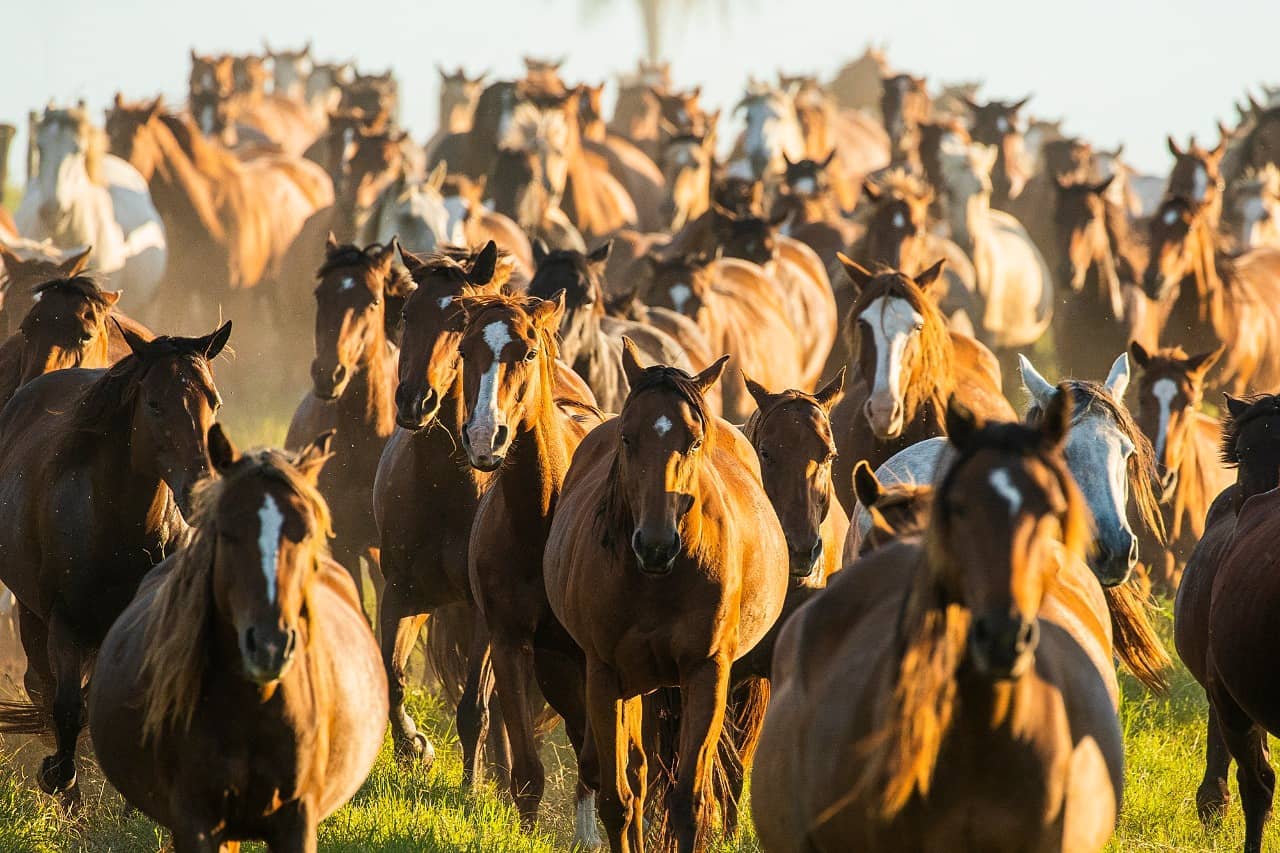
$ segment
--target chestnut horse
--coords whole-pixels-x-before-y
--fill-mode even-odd
[[[15,250],[0,240],[0,335],[7,338],[18,331],[22,320],[35,303],[34,288],[50,280],[75,278],[85,272],[93,247],[88,247],[73,253],[64,254],[48,243],[30,244]]]
[[[653,272],[638,294],[644,304],[669,309],[693,319],[704,333],[713,352],[728,352],[732,358],[734,371],[723,382],[723,416],[734,422],[743,422],[755,406],[738,371],[745,372],[767,387],[803,387],[805,377],[802,346],[794,331],[786,305],[773,282],[756,265],[735,259],[710,260],[705,254],[667,258],[652,253],[647,256]]]
[[[851,476],[855,462],[864,459],[876,468],[896,452],[928,437],[945,434],[946,401],[950,396],[984,416],[1013,420],[1014,411],[1002,394],[998,368],[992,353],[971,337],[948,331],[937,304],[945,285],[940,261],[914,278],[899,272],[887,271],[874,274],[841,255],[857,295],[848,317],[846,334],[851,337],[850,390],[831,414],[839,455],[835,468],[836,493],[847,515],[855,508]]]
[[[469,296],[458,300],[467,320],[458,349],[462,359],[464,419],[460,442],[472,466],[482,473],[496,473],[476,512],[467,551],[471,590],[490,634],[492,671],[512,750],[511,791],[526,830],[533,826],[546,782],[534,732],[534,703],[530,690],[535,678],[548,702],[562,717],[576,753],[582,755],[587,723],[583,697],[581,653],[551,611],[543,578],[543,555],[570,459],[585,434],[602,419],[598,411],[578,400],[557,398],[556,337],[564,311],[563,293],[553,300],[507,295]],[[593,796],[579,778],[578,814],[590,815]],[[468,707],[478,707],[479,700],[467,694],[462,701]],[[480,687],[468,682],[468,694]]]
[[[191,540],[145,578],[138,594],[105,637],[89,696],[89,725],[103,774],[131,805],[171,831],[175,853],[216,849],[244,840],[262,839],[276,849],[315,850],[317,824],[351,798],[366,778],[382,745],[386,707],[385,684],[374,641],[349,578],[326,554],[329,514],[316,486],[331,432],[291,456],[270,449],[239,454],[216,423],[208,434],[211,463],[221,477],[204,482],[195,500]]]
[[[941,849],[967,851],[1019,848],[1100,852],[1113,832],[1121,801],[1123,749],[1105,598],[1082,560],[1088,537],[1088,512],[1060,453],[1071,415],[1065,392],[1037,426],[983,423],[956,406],[947,411],[947,430],[960,455],[939,486],[926,534],[876,549],[836,575],[829,588],[784,627],[776,656],[774,695],[766,717],[753,778],[753,812],[763,849],[770,852],[865,849]]]
[[[1219,249],[1209,207],[1177,196],[1163,201],[1150,222],[1150,259],[1143,282],[1144,294],[1156,304],[1149,306],[1151,330],[1159,329],[1159,341],[1184,345],[1194,351],[1206,351],[1225,346],[1215,387],[1228,387],[1238,394],[1253,388],[1270,388],[1280,385],[1280,249],[1259,248],[1233,258]]]
[[[1211,604],[1221,562],[1232,542],[1239,512],[1248,500],[1280,486],[1280,399],[1280,395],[1262,395],[1248,399],[1226,398],[1226,412],[1222,423],[1221,458],[1224,465],[1236,468],[1236,480],[1216,497],[1210,506],[1205,523],[1205,531],[1187,561],[1174,604],[1174,638],[1179,657],[1208,695],[1210,674],[1208,654]],[[1210,700],[1207,719],[1205,773],[1195,795],[1200,819],[1208,827],[1221,819],[1229,799],[1227,776],[1232,757],[1222,736],[1216,705]]]
[[[992,185],[991,206],[999,210],[1009,211],[1012,201],[1020,195],[1030,176],[1025,154],[1019,113],[1030,99],[1029,95],[1017,102],[1004,102],[996,100],[981,104],[965,99],[971,113],[969,132],[974,142],[995,147],[998,153],[990,172]]]
[[[145,573],[179,542],[195,484],[209,473],[206,436],[220,402],[209,363],[223,348],[232,329],[229,322],[203,338],[160,337],[149,342],[127,330],[123,335],[133,353],[108,369],[67,369],[40,376],[23,386],[0,414],[0,510],[9,521],[0,532],[0,579],[19,602],[21,634],[28,661],[25,683],[30,703],[11,703],[0,710],[0,729],[33,733],[54,730],[57,752],[44,758],[37,781],[47,793],[62,792],[72,802],[78,798],[75,753],[82,722],[82,681],[109,627],[127,606]]]
[[[680,718],[675,787],[667,801],[668,825],[681,853],[699,850],[712,801],[712,779],[730,686],[730,667],[760,641],[780,614],[787,586],[785,537],[764,489],[754,451],[743,435],[708,410],[701,392],[721,377],[728,355],[695,376],[667,366],[642,367],[630,345],[624,355],[631,391],[619,417],[593,430],[575,455],[545,548],[546,591],[552,610],[586,654],[586,702],[600,766],[600,814],[613,851],[644,851],[647,764],[642,696],[663,686],[680,688]]]
[[[1182,570],[1193,548],[1205,533],[1206,515],[1212,501],[1231,482],[1231,475],[1218,458],[1219,428],[1215,420],[1201,412],[1205,377],[1220,357],[1221,350],[1189,356],[1178,347],[1149,352],[1136,340],[1128,346],[1132,359],[1142,371],[1137,386],[1137,422],[1153,446],[1160,486],[1159,499],[1167,540],[1162,544],[1149,534],[1140,534],[1140,551],[1155,588],[1171,593],[1177,589]]]
[[[394,238],[388,246],[376,243],[363,247],[339,243],[330,236],[322,265],[316,275],[315,358],[311,365],[312,389],[295,410],[286,439],[286,447],[299,448],[321,428],[336,428],[332,459],[319,475],[319,487],[333,513],[333,558],[350,572],[357,589],[362,592],[360,558],[368,559],[373,581],[381,578],[376,570],[378,533],[372,510],[372,487],[383,449],[395,426],[396,347],[387,340],[387,303],[405,298],[411,285],[393,266],[398,246]]]
[[[848,565],[867,553],[902,537],[920,533],[926,528],[933,501],[933,486],[929,484],[895,483],[882,483],[866,460],[860,460],[854,467],[853,480],[858,506],[851,518],[843,556],[842,564]],[[865,526],[860,516],[866,516]],[[860,529],[864,526],[868,528],[865,532]]]

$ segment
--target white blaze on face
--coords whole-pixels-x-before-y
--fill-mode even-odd
[[[793,186],[794,190],[798,193],[805,194],[813,194],[816,190],[816,182],[812,176],[805,176],[796,180]]]
[[[1004,116],[1001,116],[997,119],[996,124],[997,130],[1002,133],[1007,133],[1010,129],[1010,125],[1008,121]]]
[[[1172,208],[1168,208],[1162,218],[1165,225],[1172,225],[1177,220],[1178,216],[1177,211]]]
[[[215,121],[215,111],[212,105],[207,104],[202,107],[200,118],[201,130],[207,134],[213,132]]]
[[[894,227],[900,229],[904,227],[906,223],[905,217],[901,211],[895,211],[895,212],[892,218],[892,223]]]
[[[452,302],[454,298],[453,296],[446,296],[438,299],[438,304],[441,309],[447,308]]]
[[[277,596],[277,561],[284,517],[274,497],[268,493],[263,496],[263,502],[258,512],[259,528],[258,544],[261,562],[261,568],[265,579],[268,602],[274,604]]]
[[[354,288],[356,284],[354,278],[348,276],[343,278],[341,282],[341,290],[345,292]]]
[[[1193,199],[1197,201],[1202,201],[1206,198],[1209,180],[1209,176],[1206,167],[1201,163],[1197,162],[1192,176],[1193,186]]]
[[[505,322],[495,321],[485,327],[482,334],[485,341],[491,349],[493,358],[489,368],[481,375],[475,408],[468,429],[473,445],[481,449],[492,449],[492,442],[499,424],[498,419],[497,379],[499,370],[501,352],[512,340],[510,330]],[[476,438],[483,439],[484,443],[477,445]]]
[[[654,431],[661,437],[665,436],[672,428],[673,424],[667,416],[661,414],[654,424]]]
[[[1254,231],[1266,214],[1266,206],[1262,196],[1249,196],[1243,200],[1239,206],[1239,217],[1241,224],[1241,231],[1240,238],[1246,248],[1254,244]]]
[[[1171,404],[1178,391],[1177,385],[1172,379],[1162,378],[1152,385],[1152,394],[1159,405],[1159,422],[1155,439],[1155,455],[1157,460],[1163,460],[1167,438],[1167,431],[1171,418]]]
[[[689,285],[681,283],[672,286],[669,291],[674,310],[678,313],[683,313],[684,306],[692,295],[692,289]]]
[[[875,351],[875,371],[871,391],[871,401],[887,396],[891,402],[901,401],[903,395],[902,380],[904,353],[917,325],[923,322],[923,317],[904,299],[881,296],[876,299],[862,312],[861,317],[867,324],[873,335]]]
[[[988,479],[995,490],[1009,505],[1011,516],[1017,514],[1020,509],[1023,499],[1020,492],[1013,483],[1008,469],[999,468],[992,471]]]

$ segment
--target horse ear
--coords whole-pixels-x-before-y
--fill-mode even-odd
[[[933,265],[914,277],[916,284],[929,296],[941,296],[945,289],[946,282],[941,275],[946,261],[945,257],[940,259]]]
[[[1183,156],[1183,152],[1179,147],[1172,135],[1167,135],[1166,140],[1168,149],[1172,155],[1176,158]]]
[[[331,230],[327,233],[325,248],[326,254],[329,254],[339,248],[339,243],[333,231]]]
[[[1098,195],[1105,193],[1115,179],[1116,175],[1112,174],[1098,183],[1090,187],[1091,192]]]
[[[397,248],[401,261],[407,270],[413,275],[425,266],[425,262],[422,257],[404,247],[397,242]]]
[[[157,96],[148,108],[148,120],[154,119],[162,113],[164,106],[163,99],[163,95],[157,95]]]
[[[692,377],[693,381],[699,392],[704,394],[721,378],[726,364],[730,357],[729,354],[725,354],[699,373]]]
[[[1229,394],[1224,394],[1228,412],[1232,418],[1238,418],[1244,414],[1249,408],[1249,403],[1245,400],[1234,397]]]
[[[1024,387],[1028,392],[1034,402],[1042,408],[1047,408],[1056,392],[1054,388],[1036,369],[1030,361],[1024,355],[1019,354],[1019,369]]]
[[[814,398],[828,413],[843,398],[847,367],[842,366],[838,373],[829,383],[815,393]]]
[[[837,154],[838,149],[833,147],[823,160],[819,164],[824,170],[830,166]]]
[[[613,243],[612,237],[587,255],[587,261],[594,265],[598,265],[607,262],[610,254]]]
[[[532,254],[535,266],[540,266],[550,254],[550,249],[547,243],[540,237],[536,237],[532,242]]]
[[[333,440],[336,434],[336,429],[331,429],[319,435],[311,442],[299,450],[295,456],[294,467],[310,482],[314,485],[318,482],[319,475],[324,465],[333,455],[331,448]]]
[[[375,255],[375,260],[378,265],[389,268],[399,250],[399,241],[398,234],[392,236],[391,240],[380,249]]]
[[[116,290],[114,291],[101,291],[100,296],[104,300],[108,307],[113,307],[118,303],[123,294],[123,290]]]
[[[785,151],[782,154],[783,159],[785,164],[787,168],[793,167],[796,165],[789,157]]]
[[[1134,361],[1140,367],[1145,369],[1149,364],[1151,356],[1144,346],[1136,340],[1131,340],[1128,349],[1130,355]]]
[[[1016,114],[1033,98],[1033,94],[1029,94],[1022,99],[1016,102],[1010,106],[1010,111]]]
[[[1040,428],[1043,444],[1049,448],[1057,448],[1062,445],[1069,431],[1072,412],[1072,402],[1068,387],[1064,384],[1059,386],[1053,399],[1044,411],[1044,416]]]
[[[206,336],[195,340],[196,349],[203,354],[207,361],[212,361],[221,353],[228,341],[232,330],[232,323],[229,319],[213,332]]]
[[[477,255],[466,278],[469,283],[477,285],[484,285],[492,281],[496,270],[498,255],[496,243],[490,239]]]
[[[73,278],[81,274],[87,265],[89,257],[92,251],[91,246],[61,262],[58,266],[59,270],[65,278]]]
[[[565,290],[562,288],[552,295],[549,299],[541,300],[530,314],[535,325],[544,328],[554,330],[558,328],[565,309]]]
[[[768,391],[764,387],[747,376],[745,372],[740,370],[745,385],[750,394],[758,407],[762,407],[770,395]]]
[[[1187,360],[1187,365],[1189,372],[1196,374],[1199,378],[1203,378],[1212,368],[1226,351],[1226,344],[1210,352],[1195,355]]]
[[[882,195],[880,188],[870,180],[864,180],[862,187],[863,193],[874,202],[879,202]]]
[[[961,403],[952,395],[948,400],[945,422],[946,431],[952,445],[963,452],[974,436],[984,425],[981,419]]]
[[[853,473],[853,483],[855,496],[862,506],[869,509],[875,506],[883,495],[884,490],[869,462],[865,459],[861,459],[856,463]]]
[[[622,343],[623,347],[622,358],[624,373],[630,386],[635,387],[638,383],[643,373],[646,368],[640,363],[639,352],[633,341],[628,336],[622,336]]]
[[[219,423],[215,422],[208,431],[206,442],[209,457],[213,467],[217,473],[225,475],[240,458],[240,453],[227,435],[223,426]]]
[[[1130,382],[1131,375],[1129,361],[1127,353],[1121,353],[1113,363],[1104,385],[1116,401],[1121,401]]]
[[[838,252],[837,256],[853,284],[859,295],[873,279],[875,275],[842,253]]]
[[[114,316],[112,320],[134,356],[142,357],[147,350],[148,342],[136,333],[122,325]]]

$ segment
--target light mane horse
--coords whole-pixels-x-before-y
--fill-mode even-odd
[[[733,110],[745,113],[745,128],[735,151],[735,160],[746,165],[746,172],[743,176],[762,180],[780,177],[785,171],[784,156],[794,162],[804,159],[807,153],[804,135],[793,101],[784,93],[769,85],[751,87]]]
[[[165,230],[142,175],[127,162],[106,153],[106,138],[101,128],[92,125],[83,105],[68,109],[47,108],[34,129],[37,172],[30,175],[16,219],[21,234],[32,240],[50,239],[61,250],[93,245],[96,269],[129,294],[127,302],[136,308],[143,306],[154,292],[164,272],[167,255]]]

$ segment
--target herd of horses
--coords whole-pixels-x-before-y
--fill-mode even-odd
[[[764,850],[1102,850],[1123,807],[1124,760],[1117,661],[1150,691],[1163,689],[1171,662],[1150,620],[1150,594],[1174,595],[1176,651],[1208,695],[1206,772],[1195,801],[1206,824],[1224,818],[1235,761],[1249,851],[1259,851],[1275,788],[1266,734],[1280,734],[1280,700],[1269,672],[1279,587],[1280,388],[1280,91],[1249,101],[1213,147],[1169,139],[1169,178],[1143,176],[1111,152],[1026,114],[1027,101],[979,100],[977,84],[934,87],[870,49],[826,82],[810,75],[751,81],[730,116],[710,110],[661,63],[622,76],[609,118],[601,86],[565,84],[560,61],[527,58],[520,80],[441,69],[440,126],[424,147],[400,127],[397,78],[315,59],[307,48],[244,56],[193,55],[186,106],[117,97],[99,128],[83,103],[31,113],[26,189],[14,218],[1,211],[0,571],[26,657],[25,696],[0,703],[0,732],[54,737],[35,781],[72,809],[79,803],[78,738],[87,726],[98,766],[126,801],[169,830],[178,853],[266,841],[273,850],[316,850],[316,824],[356,794],[389,731],[399,762],[430,766],[436,750],[407,709],[413,651],[423,646],[431,684],[455,709],[466,787],[495,778],[532,830],[547,784],[539,746],[559,719],[576,756],[575,846],[692,851],[739,827],[745,781],[752,779],[752,820]],[[282,449],[239,450],[223,426],[215,366],[235,323],[241,359],[216,369],[228,390],[248,381],[291,395],[311,373]],[[1009,400],[1018,380],[1029,396],[1021,418]],[[1068,378],[1054,384],[1026,355]]]

